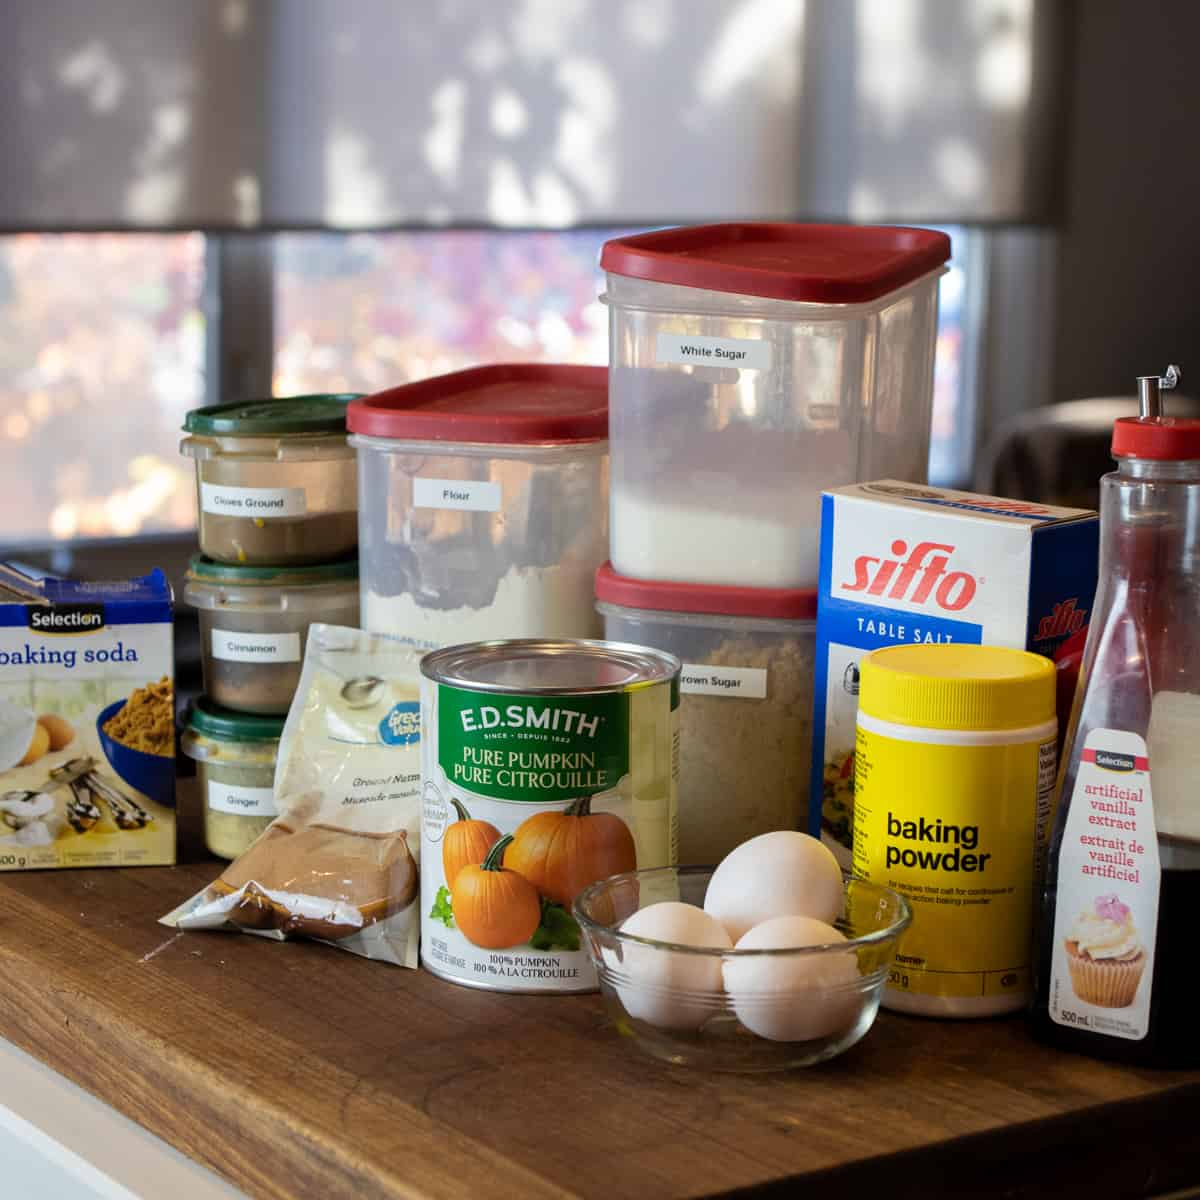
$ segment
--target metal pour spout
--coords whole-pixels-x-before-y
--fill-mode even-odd
[[[1173,364],[1168,366],[1163,376],[1138,376],[1139,414],[1141,419],[1157,420],[1163,417],[1162,397],[1160,392],[1176,388],[1182,376],[1181,368]]]

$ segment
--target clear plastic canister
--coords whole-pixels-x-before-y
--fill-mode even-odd
[[[181,750],[196,762],[203,807],[205,844],[211,854],[231,860],[241,855],[276,818],[273,785],[276,758],[284,719],[230,712],[203,696],[192,703],[186,715]]]
[[[927,473],[939,277],[949,253],[949,239],[933,231],[816,226],[736,224],[663,231],[610,241],[602,254],[610,310],[612,563],[623,576],[722,585],[789,588],[815,588],[818,571],[819,498],[823,489],[874,477],[924,482]]]
[[[680,685],[679,864],[714,864],[749,837],[780,829],[804,829],[807,823],[812,729],[816,594],[812,591],[778,592],[644,582],[620,576],[608,565],[596,574],[597,608],[604,618],[606,640],[647,646],[673,654],[683,662]]]
[[[354,402],[349,413],[351,440],[359,455],[359,520],[362,628],[426,649],[467,641],[528,637],[575,638],[596,636],[599,629],[592,591],[594,572],[607,555],[607,373],[601,368],[525,364],[480,368],[422,381]]]
[[[351,395],[313,395],[229,404],[194,410],[186,416],[181,452],[196,462],[200,550],[212,560],[236,565],[265,566],[317,563],[343,558],[354,551],[357,539],[356,459],[345,434],[345,411]]]
[[[286,714],[299,682],[309,625],[315,622],[356,627],[359,609],[358,566],[356,557],[323,565],[288,567],[232,567],[199,555],[191,559],[183,597],[198,613],[205,692],[218,704],[237,711],[262,714]]]

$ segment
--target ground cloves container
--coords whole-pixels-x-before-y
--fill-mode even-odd
[[[184,753],[195,760],[203,805],[205,843],[210,853],[232,861],[242,854],[276,817],[273,786],[276,759],[284,718],[231,712],[203,696],[193,702],[187,711],[181,746]]]
[[[254,566],[285,565],[331,561],[352,554],[357,542],[357,473],[355,456],[346,439],[346,407],[353,395],[316,394],[219,405],[193,410],[186,416],[181,452],[196,462],[200,548],[204,554],[220,562]]]
[[[685,865],[715,864],[744,840],[776,829],[803,829],[807,819],[811,746],[816,593],[810,590],[756,589],[645,581],[621,576],[608,563],[596,575],[597,610],[603,615],[607,639],[653,646],[682,660],[680,714],[679,862]]]
[[[357,558],[319,565],[283,567],[235,567],[198,555],[191,559],[183,597],[198,612],[205,693],[218,704],[244,713],[286,714],[299,682],[309,624],[314,622],[356,627],[359,605]]]
[[[598,980],[571,909],[576,896],[592,882],[627,871],[674,864],[679,660],[656,650],[597,641],[510,640],[457,645],[426,655],[422,662],[421,961],[427,969],[456,983],[503,991],[568,992],[595,990]]]

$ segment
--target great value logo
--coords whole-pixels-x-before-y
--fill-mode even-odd
[[[906,541],[897,538],[890,546],[892,559],[861,554],[853,560],[853,579],[842,581],[838,590],[873,597],[884,597],[919,607],[931,601],[946,612],[960,612],[972,602],[978,589],[979,579],[967,571],[948,569],[957,546],[952,544],[928,541],[919,542],[910,549]]]

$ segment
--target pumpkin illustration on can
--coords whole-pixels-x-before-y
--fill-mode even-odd
[[[458,873],[464,866],[481,864],[501,835],[499,830],[489,822],[472,819],[460,800],[451,796],[450,801],[459,819],[448,826],[442,848],[444,875],[447,886],[453,891]]]
[[[591,796],[586,796],[573,801],[564,812],[543,812],[531,816],[518,826],[505,853],[504,864],[529,880],[543,896],[568,908],[582,889],[598,879],[637,869],[637,855],[634,839],[627,825],[616,814],[591,811]]]
[[[481,864],[467,864],[459,871],[453,890],[454,917],[461,932],[473,945],[487,949],[505,949],[528,943],[541,922],[541,904],[536,888],[521,875],[503,865],[504,855],[513,839],[511,834],[496,840]]]

